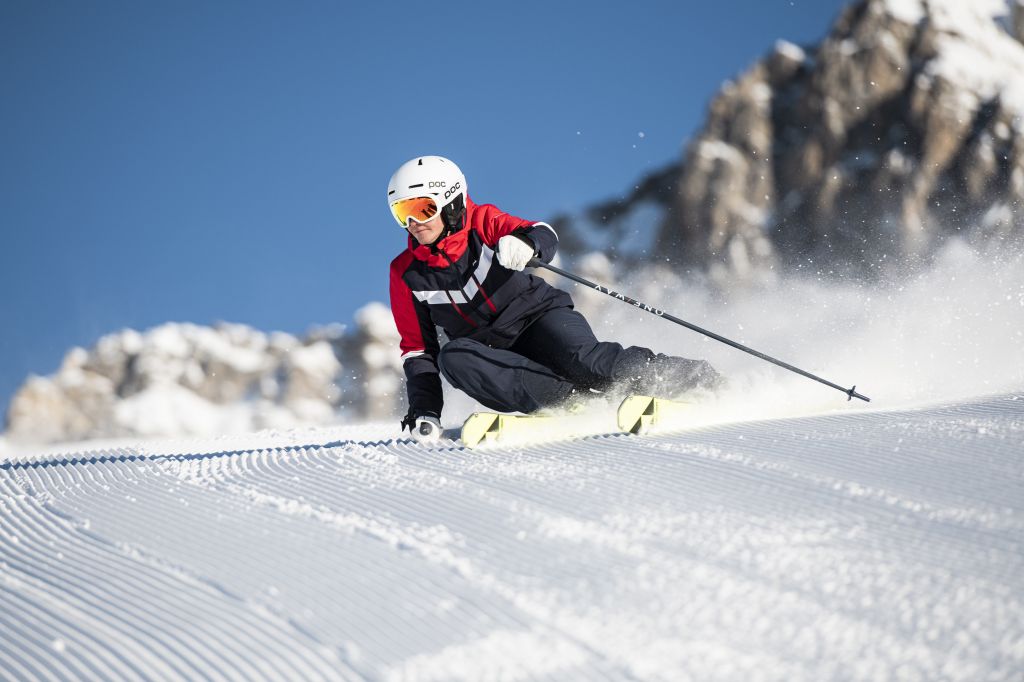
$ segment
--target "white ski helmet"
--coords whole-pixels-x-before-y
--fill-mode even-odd
[[[456,219],[461,223],[461,215],[465,208],[466,189],[467,185],[465,177],[457,165],[449,159],[437,156],[421,156],[404,163],[391,177],[388,187],[388,205],[397,221],[405,228],[406,224],[395,211],[395,203],[421,197],[428,197],[433,199],[446,224],[452,231],[457,230]]]

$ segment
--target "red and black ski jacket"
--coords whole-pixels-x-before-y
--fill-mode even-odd
[[[501,266],[494,254],[498,239],[509,234],[526,237],[534,246],[537,258],[549,263],[557,251],[558,239],[553,229],[545,223],[527,221],[503,212],[493,205],[475,205],[467,196],[464,228],[431,245],[421,245],[410,236],[408,248],[390,263],[390,305],[399,331],[411,414],[415,415],[432,414],[440,416],[443,400],[437,360],[440,348],[436,327],[441,327],[449,339],[470,337],[493,347],[508,347],[536,319],[551,309],[574,305],[568,294],[525,272],[514,271]]]

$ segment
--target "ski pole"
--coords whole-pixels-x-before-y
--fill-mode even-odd
[[[808,372],[702,328],[665,312],[585,279],[535,258],[529,261],[528,265],[532,267],[538,267],[546,269],[605,294],[663,318],[776,365],[811,379],[842,392],[848,396],[848,401],[855,397],[869,403],[871,399],[855,391],[856,386],[847,389]]]

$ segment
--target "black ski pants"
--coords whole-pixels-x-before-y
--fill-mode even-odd
[[[656,354],[646,348],[635,346],[625,348],[619,343],[598,341],[585,317],[567,306],[550,310],[529,326],[508,349],[493,348],[476,340],[461,338],[451,340],[441,348],[438,368],[452,386],[463,391],[485,406],[496,411],[530,413],[562,403],[576,393],[588,392],[592,389],[603,392],[619,390],[669,397],[697,386],[712,387],[721,379],[707,362]]]

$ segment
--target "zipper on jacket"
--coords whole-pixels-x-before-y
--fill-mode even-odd
[[[451,304],[462,319],[475,328],[479,326],[465,313],[461,309],[456,303],[450,293],[445,292]],[[451,267],[455,267],[455,264],[447,253],[434,243],[429,245],[432,252],[441,254],[448,262]],[[467,304],[471,301],[460,281],[460,290]],[[471,277],[476,281],[476,278],[471,273]],[[492,309],[495,307],[491,304]]]
[[[435,253],[440,253],[448,262],[450,266],[455,267],[455,264],[447,253],[435,244],[431,244],[430,247]],[[462,284],[460,282],[460,291],[463,295],[467,303],[470,301],[470,297],[467,295],[465,290]]]
[[[470,272],[470,276],[482,294],[486,302],[493,312],[497,313],[497,310],[486,291],[481,282],[476,278],[475,273]],[[444,256],[451,266],[454,267],[455,265],[448,254],[435,245],[430,245],[434,250]],[[465,290],[460,284],[460,290],[468,303],[470,301],[470,297],[466,294]]]

